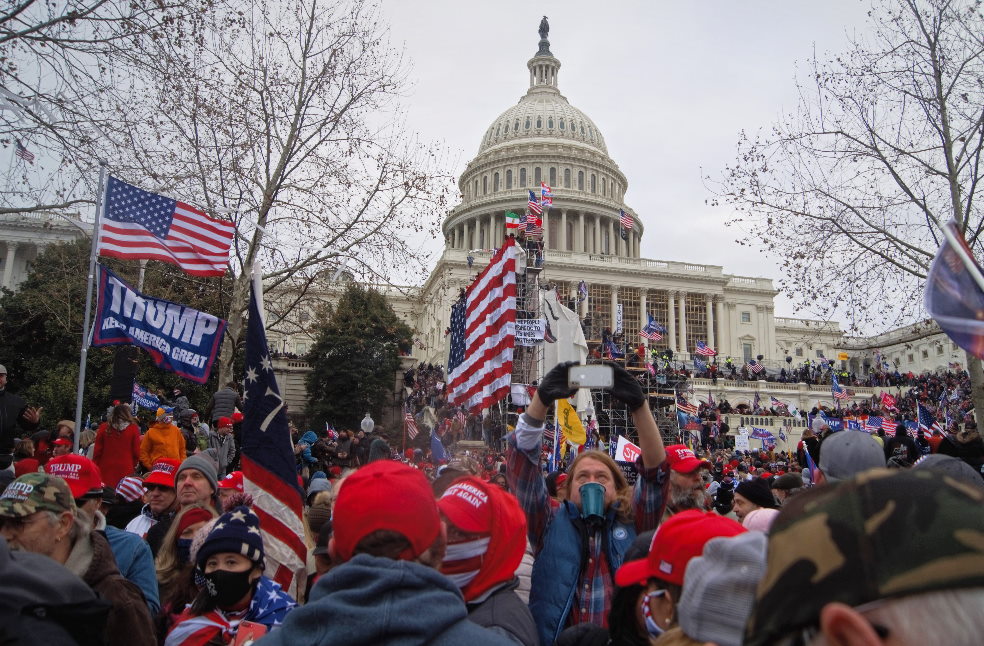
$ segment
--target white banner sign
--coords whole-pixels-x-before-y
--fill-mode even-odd
[[[515,321],[515,344],[518,346],[533,346],[541,344],[544,340],[545,322],[543,319],[523,319]]]
[[[616,320],[615,333],[620,335],[623,331],[623,305],[619,302],[616,307]]]
[[[614,459],[619,462],[624,462],[635,463],[636,459],[641,456],[641,448],[633,443],[629,442],[624,436],[619,436]]]
[[[742,428],[743,429],[739,429],[739,434],[735,438],[735,450],[740,451],[746,451],[750,450],[749,440],[749,436],[746,429]]]

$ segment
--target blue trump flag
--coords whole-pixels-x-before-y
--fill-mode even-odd
[[[984,321],[980,318],[984,309],[984,290],[982,272],[954,221],[950,221],[944,227],[944,233],[947,237],[936,256],[927,275],[924,303],[927,310],[943,331],[960,347],[972,355],[984,360]]]
[[[301,538],[304,533],[302,520],[303,504],[285,406],[274,373],[256,294],[253,287],[250,298],[248,328],[246,340],[244,414],[242,429],[242,466],[245,492],[254,497],[253,511],[259,516],[266,554],[266,573],[292,595],[305,582],[304,573],[307,551]]]
[[[135,290],[110,270],[99,265],[99,286],[92,346],[121,345],[133,345],[145,349],[158,367],[197,383],[206,383],[218,351],[226,325],[226,321],[184,305],[147,296]]]

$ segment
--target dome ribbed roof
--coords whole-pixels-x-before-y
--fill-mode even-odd
[[[499,144],[506,143],[515,143],[524,139],[554,138],[568,142],[575,141],[597,149],[607,156],[608,152],[604,139],[595,123],[581,111],[573,106],[558,92],[533,91],[527,94],[517,104],[504,111],[487,130],[479,148],[479,154]]]

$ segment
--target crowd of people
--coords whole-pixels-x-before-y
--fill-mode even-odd
[[[41,412],[7,389],[6,369],[0,370],[0,642],[68,644],[409,644],[468,645],[805,644],[977,644],[984,619],[984,480],[979,463],[934,449],[905,461],[890,458],[909,448],[904,430],[896,440],[848,430],[834,432],[818,417],[795,454],[665,445],[639,380],[617,365],[609,394],[627,407],[638,436],[639,455],[629,474],[604,451],[587,448],[570,455],[564,471],[547,472],[543,460],[548,413],[556,400],[572,396],[564,363],[545,374],[506,439],[506,450],[437,455],[390,447],[368,413],[358,430],[293,431],[297,474],[305,495],[303,541],[308,550],[307,579],[286,591],[268,574],[270,544],[238,463],[239,404],[233,384],[217,393],[204,415],[162,406],[148,425],[138,422],[125,402],[112,407],[85,448],[69,422],[41,435]],[[447,435],[463,420],[446,404],[443,371],[424,365],[406,376],[408,411]],[[965,385],[958,377],[937,376],[911,382],[905,396],[928,401]],[[972,431],[962,417],[957,432]]]

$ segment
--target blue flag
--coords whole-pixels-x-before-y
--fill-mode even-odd
[[[926,309],[944,332],[960,347],[974,356],[984,359],[984,320],[980,320],[980,314],[984,309],[984,292],[975,277],[980,278],[982,272],[954,221],[944,225],[957,244],[953,245],[948,237],[943,243],[928,272],[924,301]]]
[[[301,538],[304,532],[302,520],[303,502],[285,407],[274,373],[264,328],[255,293],[251,290],[245,361],[245,388],[242,433],[242,465],[245,492],[254,497],[253,509],[260,519],[267,560],[266,572],[288,591],[302,583],[307,550]]]

